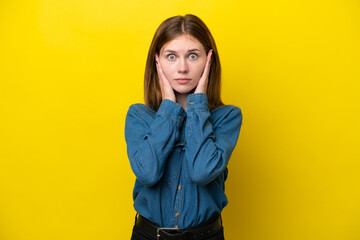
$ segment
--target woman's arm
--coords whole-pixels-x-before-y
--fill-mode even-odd
[[[126,118],[125,129],[125,138],[127,145],[127,151],[131,167],[138,180],[146,186],[154,186],[161,178],[164,171],[166,160],[173,148],[174,144],[179,138],[179,129],[184,118],[185,112],[183,108],[178,104],[170,100],[164,99],[161,104],[155,116],[155,118],[148,113],[144,105],[136,104],[131,106],[128,111]]]
[[[190,177],[193,182],[201,185],[205,185],[215,179],[219,174],[223,172],[226,168],[232,152],[236,145],[239,134],[242,121],[242,114],[240,108],[234,106],[224,107],[216,111],[221,111],[221,115],[215,120],[214,125],[209,121],[211,116],[208,106],[206,94],[200,93],[198,94],[193,94],[188,96],[187,101],[187,123],[185,135],[186,135],[186,151],[185,151]]]

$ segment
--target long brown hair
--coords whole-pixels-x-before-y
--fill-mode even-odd
[[[156,31],[151,44],[148,54],[145,71],[144,86],[144,97],[146,106],[156,111],[161,104],[162,98],[156,66],[155,59],[155,53],[159,53],[164,44],[174,39],[178,36],[184,34],[188,34],[194,37],[202,43],[206,53],[208,53],[210,49],[213,49],[212,60],[209,75],[208,85],[206,93],[210,110],[212,110],[223,105],[220,95],[221,91],[220,87],[221,83],[221,70],[220,61],[215,42],[209,30],[203,21],[195,15],[188,14],[184,16],[177,16],[171,17],[162,22]]]

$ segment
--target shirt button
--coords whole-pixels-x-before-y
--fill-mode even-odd
[[[182,116],[179,116],[180,119],[182,119]]]
[[[177,217],[180,215],[179,212],[176,212],[175,215]]]
[[[178,187],[178,190],[181,190],[182,188],[180,184]]]
[[[191,105],[195,102],[192,101],[190,101],[189,104]]]

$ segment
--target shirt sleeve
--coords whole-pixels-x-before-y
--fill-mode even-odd
[[[166,160],[173,148],[175,143],[179,138],[179,129],[186,113],[184,109],[178,104],[165,98],[162,102],[154,118],[148,114],[146,108],[142,105],[143,108],[136,104],[131,106],[128,111],[125,124],[125,138],[127,145],[128,158],[129,158],[131,167],[138,180],[144,185],[149,187],[155,185],[161,178],[164,171]]]
[[[187,99],[187,123],[185,135],[187,147],[185,152],[187,164],[189,169],[189,174],[192,181],[200,185],[206,185],[212,181],[226,169],[231,155],[236,145],[240,131],[240,129],[242,122],[242,114],[240,108],[233,106],[226,106],[226,108],[213,125],[210,120],[211,116],[208,105],[207,97],[204,93],[190,94]]]

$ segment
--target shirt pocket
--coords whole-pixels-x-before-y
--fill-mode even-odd
[[[179,177],[181,169],[181,161],[182,153],[181,148],[175,148],[172,152],[167,160],[164,173],[164,181],[168,184],[173,184]]]

